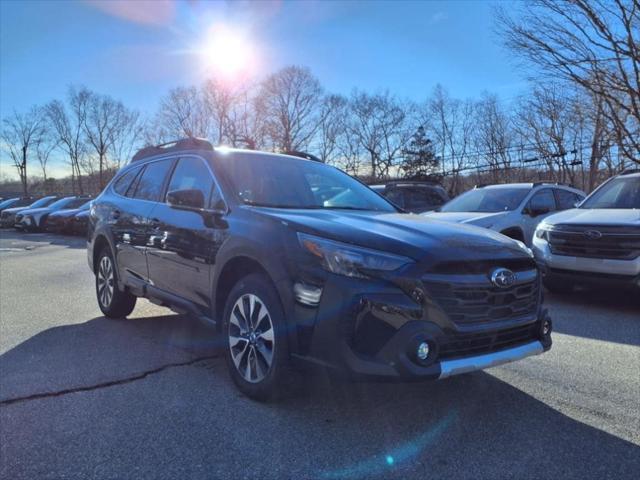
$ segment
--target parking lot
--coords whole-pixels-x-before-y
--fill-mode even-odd
[[[608,292],[579,292],[566,296],[548,296],[546,302],[555,324],[554,348],[546,355],[436,383],[348,383],[319,372],[301,377],[299,387],[279,403],[258,404],[242,396],[231,385],[219,348],[220,339],[191,319],[140,300],[130,319],[118,321],[103,318],[96,304],[93,277],[87,266],[83,238],[0,232],[0,478],[191,478],[636,478],[640,467],[640,298]]]

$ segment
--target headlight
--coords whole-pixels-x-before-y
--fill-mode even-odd
[[[541,239],[543,239],[548,241],[548,235],[550,228],[551,227],[547,224],[540,224],[536,229],[534,234],[536,238]]]
[[[367,271],[393,271],[413,261],[409,258],[397,255],[338,242],[298,232],[298,239],[303,248],[320,259],[323,267],[330,272],[351,277],[368,278]]]

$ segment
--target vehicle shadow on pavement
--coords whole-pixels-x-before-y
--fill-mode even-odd
[[[547,294],[547,300],[551,300],[550,314],[554,322],[554,330],[559,333],[624,344],[640,346],[640,293],[631,292],[611,291],[580,290],[572,293],[559,295]]]
[[[211,330],[181,314],[153,317],[116,320],[99,317],[83,323],[55,327],[41,332],[0,356],[0,403],[23,397],[43,396],[57,392],[89,387],[140,376],[168,365],[189,363],[202,358],[216,355],[216,344],[220,341]]]
[[[108,477],[198,478],[231,477],[255,478],[612,478],[633,478],[640,469],[640,447],[574,419],[487,373],[480,372],[433,383],[351,383],[321,372],[306,376],[300,387],[276,403],[259,404],[239,394],[229,380],[221,353],[222,340],[207,328],[180,314],[118,321],[98,317],[81,324],[61,326],[45,330],[0,356],[0,402],[3,426],[0,439],[7,462],[3,468],[6,478],[29,477],[26,470],[41,468],[54,477],[84,473]],[[52,443],[61,431],[67,439],[78,437],[78,442]],[[55,469],[47,455],[52,448],[56,455]],[[225,448],[212,447],[223,438]],[[105,449],[112,461],[104,463]]]

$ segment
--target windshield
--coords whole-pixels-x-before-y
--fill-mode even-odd
[[[530,190],[526,187],[518,188],[480,188],[469,191],[457,197],[446,204],[441,208],[441,212],[493,212],[508,211],[516,209],[524,199]]]
[[[51,196],[49,197],[45,197],[40,199],[29,205],[29,208],[39,208],[44,207],[48,205],[56,199],[56,197]]]
[[[0,203],[0,208],[5,208],[10,205],[14,203],[19,199],[17,198],[13,198],[5,200],[1,202]]]
[[[636,209],[640,208],[640,177],[620,177],[613,179],[591,194],[580,206],[580,208],[587,209]]]
[[[236,153],[219,156],[223,168],[233,189],[243,203],[250,205],[281,208],[370,210],[390,212],[397,211],[391,204],[364,185],[340,170],[318,162],[290,158],[286,157]]]

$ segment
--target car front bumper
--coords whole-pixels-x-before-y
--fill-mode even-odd
[[[532,316],[478,324],[460,328],[448,318],[445,310],[432,304],[429,298],[420,303],[394,285],[382,282],[348,279],[332,275],[325,284],[318,307],[305,306],[296,302],[289,316],[296,319],[297,331],[295,337],[294,357],[345,373],[352,378],[411,381],[441,379],[522,359],[549,350],[552,344],[550,331],[545,335],[542,331],[545,321],[551,328],[551,322],[546,311],[541,308]],[[431,350],[425,362],[418,359],[415,353],[420,342],[427,342]]]

